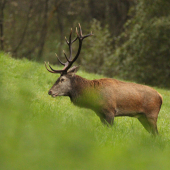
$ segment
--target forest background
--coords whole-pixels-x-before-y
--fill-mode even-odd
[[[84,41],[82,51],[77,64],[81,65],[81,68],[87,71],[105,75],[109,77],[118,77],[122,79],[130,80],[145,84],[156,86],[170,88],[170,82],[170,1],[168,0],[82,0],[41,0],[37,1],[31,0],[0,0],[0,50],[9,53],[15,58],[25,58],[39,62],[48,61],[53,64],[58,64],[55,54],[56,52],[63,61],[65,56],[61,53],[64,49],[68,54],[67,46],[63,37],[68,37],[71,27],[74,31],[80,22],[84,35],[93,31],[94,36]],[[76,42],[73,48],[73,53],[76,53],[77,47]]]

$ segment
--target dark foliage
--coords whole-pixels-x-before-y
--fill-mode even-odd
[[[25,57],[32,60],[42,61],[47,60],[54,64],[58,63],[54,54],[56,53],[63,59],[62,49],[67,52],[67,46],[64,41],[64,37],[69,35],[71,27],[75,33],[75,28],[81,23],[84,34],[93,31],[94,37],[84,41],[80,59],[77,61],[85,70],[113,77],[118,76],[124,79],[133,80],[143,83],[158,86],[163,86],[170,87],[170,31],[170,12],[169,8],[170,4],[169,0],[104,0],[86,0],[82,1],[76,0],[41,0],[37,1],[29,0],[0,0],[0,50],[11,53],[14,58],[21,58]],[[73,53],[77,50],[76,43],[73,47]]]
[[[126,27],[126,31],[122,33],[118,41],[119,45],[116,49],[114,54],[115,62],[113,64],[116,69],[113,75],[117,75],[125,79],[129,79],[148,84],[155,86],[163,86],[170,87],[170,26],[170,12],[169,8],[170,4],[170,1],[166,0],[161,1],[157,0],[156,1],[150,0],[143,0],[138,2],[136,7],[133,12],[135,11],[135,17],[127,22]]]

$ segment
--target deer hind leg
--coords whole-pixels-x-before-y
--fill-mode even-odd
[[[138,119],[144,127],[148,132],[154,134],[152,135],[157,135],[158,134],[157,125],[157,118],[149,117],[144,116],[146,115],[142,115],[142,116],[138,118]]]

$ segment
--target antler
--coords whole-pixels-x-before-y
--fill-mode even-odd
[[[46,62],[45,61],[45,66],[48,71],[52,73],[59,73],[63,74],[68,72],[67,71],[77,59],[80,53],[82,45],[83,39],[84,39],[92,35],[93,35],[91,31],[91,33],[84,36],[82,35],[82,31],[80,23],[79,26],[79,31],[78,33],[77,28],[76,26],[76,31],[77,37],[73,40],[71,40],[72,30],[71,28],[71,30],[69,38],[69,42],[65,36],[65,38],[67,45],[68,43],[70,55],[69,58],[67,56],[65,52],[63,51],[65,57],[67,61],[68,62],[64,63],[58,58],[57,53],[56,55],[59,62],[63,65],[64,65],[64,68],[61,70],[55,70],[51,67],[49,63],[48,64],[51,70],[48,69]],[[74,58],[72,60],[72,44],[78,39],[79,41],[79,46],[78,51]]]

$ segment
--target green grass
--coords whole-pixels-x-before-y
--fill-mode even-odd
[[[15,60],[2,53],[0,55],[0,169],[5,170],[16,170],[39,169],[44,170],[48,169],[75,170],[92,170],[96,169],[100,170],[118,169],[127,170],[146,169],[144,170],[157,169],[169,169],[170,165],[170,113],[170,90],[160,89],[156,88],[162,95],[164,100],[158,120],[158,128],[160,135],[155,138],[146,132],[137,119],[133,118],[123,117],[115,119],[115,125],[111,128],[103,126],[98,118],[93,111],[76,107],[71,103],[69,98],[65,97],[61,97],[53,98],[48,95],[48,91],[59,75],[51,74],[47,72],[43,64],[40,64],[26,60]],[[80,70],[78,74],[86,78],[91,79],[101,78],[101,76],[93,74],[88,74]]]

